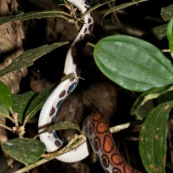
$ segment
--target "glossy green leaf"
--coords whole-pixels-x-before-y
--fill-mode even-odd
[[[173,16],[173,4],[170,5],[166,7],[162,7],[161,10],[161,15],[164,20],[165,21],[169,21]]]
[[[169,23],[167,29],[167,37],[168,39],[170,52],[172,57],[173,57],[173,18],[172,18]]]
[[[0,76],[2,76],[12,71],[20,70],[21,68],[25,68],[29,66],[33,65],[33,62],[44,55],[54,50],[55,49],[68,43],[69,42],[62,42],[58,43],[55,43],[50,45],[46,45],[40,46],[40,47],[25,51],[25,52],[20,55],[15,59],[13,60],[11,64],[10,64],[6,67],[4,69],[0,70]]]
[[[154,108],[154,105],[153,100],[156,99],[157,99],[162,96],[170,92],[171,91],[173,91],[173,86],[166,86],[168,87],[160,88],[155,88],[150,90],[143,93],[137,98],[132,107],[130,113],[132,114],[130,115],[135,115],[136,117],[136,119],[142,120],[147,116],[150,111],[150,110]],[[167,101],[169,100],[171,99],[167,99]],[[172,99],[173,101],[173,98]]]
[[[166,102],[161,104],[152,110],[149,114],[144,122],[140,131],[140,139],[139,148],[142,161],[145,168],[147,172],[158,173],[164,173],[165,171],[166,154],[167,144],[166,140],[167,136],[167,119],[169,118],[169,114],[173,106],[173,101],[169,101],[171,102]]]
[[[33,163],[39,159],[40,159],[41,155],[46,151],[46,149],[43,143],[37,140],[35,140],[27,138],[15,138],[17,139],[8,140],[7,142],[3,143],[2,147],[4,151],[16,160],[26,165],[30,165],[28,164]]]
[[[173,83],[173,67],[171,63],[162,53],[158,48],[147,42],[140,39],[129,36],[119,35],[121,36],[114,36],[106,37],[102,39],[95,45],[94,50],[94,58],[97,65],[104,75],[122,87],[130,90],[143,92],[155,87],[163,87]]]
[[[1,103],[0,104],[0,116],[7,117],[9,116],[10,112],[7,106]]]
[[[1,17],[0,20],[0,24],[7,23],[5,22],[10,22],[14,21],[19,20],[23,21],[33,19],[38,19],[50,17],[61,17],[68,20],[68,17],[70,17],[70,14],[63,12],[65,11],[52,10],[50,11],[38,11],[25,13],[23,12],[19,14],[5,17]]]
[[[19,117],[18,118],[19,122],[22,123],[24,119],[26,112],[27,109],[31,99],[34,95],[35,94],[31,91],[27,92],[23,94],[21,94],[13,95],[13,107],[12,107],[14,112],[17,112]]]
[[[0,103],[2,103],[8,107],[12,107],[12,98],[10,89],[1,81],[0,82]]]

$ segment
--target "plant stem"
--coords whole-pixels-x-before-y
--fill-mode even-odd
[[[0,127],[4,128],[10,131],[13,131],[12,128],[9,127],[2,124],[0,124]]]

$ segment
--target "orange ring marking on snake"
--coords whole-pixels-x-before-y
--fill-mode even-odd
[[[108,132],[109,130],[108,126],[106,125],[104,121],[99,121],[97,125],[97,129],[96,127],[97,133],[101,133],[100,134]]]
[[[116,154],[118,153],[114,153],[113,155],[112,153],[111,160],[112,160],[114,164],[119,165],[123,163],[124,161],[124,159],[118,154],[120,153]]]
[[[102,117],[100,114],[96,114],[92,117],[93,119],[93,121],[97,121],[103,118]]]
[[[110,136],[106,135],[104,138],[103,143],[103,148],[106,153],[108,153],[112,152],[113,148],[114,150],[114,145]]]

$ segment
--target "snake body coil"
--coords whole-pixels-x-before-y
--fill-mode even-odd
[[[75,77],[68,79],[67,79],[59,84],[51,94],[46,101],[41,111],[39,118],[38,126],[39,128],[39,132],[40,132],[45,129],[45,127],[52,124],[56,122],[56,116],[59,109],[61,105],[65,99],[76,87],[79,81],[80,73],[80,71],[77,65],[77,58],[79,47],[82,44],[87,41],[90,36],[93,29],[93,19],[90,14],[91,13],[89,13],[84,16],[84,22],[82,27],[80,31],[75,39],[71,45],[68,51],[65,62],[64,73],[66,75],[73,73]],[[76,149],[57,157],[57,159],[66,162],[75,162],[84,159],[88,154],[87,144],[85,143],[84,143]],[[62,146],[62,142],[57,135],[55,131],[54,131],[50,133],[44,133],[39,135],[40,139],[46,146],[46,148],[48,152],[52,152],[56,150],[60,147]],[[87,11],[90,6],[89,5],[86,0],[66,0],[69,2],[79,9],[82,15],[86,11]]]
[[[138,173],[140,172],[130,166],[124,159],[121,155],[113,140],[112,135],[105,119],[100,113],[96,112],[87,117],[84,123],[84,127],[83,130],[86,134],[88,138],[93,150],[96,154],[97,155],[104,170],[108,173]]]
[[[77,63],[77,58],[79,47],[83,43],[87,41],[91,34],[93,29],[93,25],[94,21],[89,12],[84,17],[84,22],[82,27],[79,33],[71,45],[68,51],[65,62],[64,73],[66,75],[73,73],[75,77],[66,80],[60,83],[51,94],[46,101],[41,111],[39,118],[38,126],[39,128],[39,132],[43,131],[46,127],[56,122],[56,116],[59,109],[61,105],[65,99],[76,87],[79,81],[80,73]],[[88,117],[85,122],[86,122],[84,126],[84,130],[88,137],[92,147],[94,151],[98,156],[100,160],[102,166],[105,171],[109,173],[140,173],[130,166],[123,158],[119,152],[114,142],[108,126],[103,116],[98,113],[95,113]],[[89,152],[88,151],[87,143],[86,142],[74,150],[72,150],[69,152],[62,155],[55,157],[59,160],[65,162],[76,162],[81,160],[88,156]],[[62,146],[62,142],[57,135],[55,131],[43,133],[39,135],[40,139],[45,145],[48,152],[52,152],[58,149]],[[75,6],[80,10],[81,14],[84,14],[86,10],[90,7],[86,0],[66,0]]]

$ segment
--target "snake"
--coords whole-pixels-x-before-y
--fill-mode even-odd
[[[49,132],[41,133],[44,129],[52,124],[55,124],[58,111],[63,102],[68,96],[77,86],[79,82],[80,74],[80,69],[78,63],[78,54],[80,47],[85,45],[82,43],[86,43],[90,37],[92,33],[94,25],[94,21],[91,13],[86,13],[83,18],[83,25],[75,39],[72,43],[67,53],[65,61],[64,70],[64,74],[65,76],[72,73],[73,77],[62,81],[53,91],[47,99],[44,104],[41,110],[38,122],[39,136],[40,140],[45,144],[47,152],[53,152],[59,149],[63,144],[62,140],[58,136],[55,130]],[[97,112],[87,117],[85,121],[83,130],[89,140],[94,151],[97,155],[100,160],[102,168],[108,173],[138,173],[138,171],[131,167],[123,158],[119,152],[114,142],[107,123],[103,116]],[[65,162],[73,163],[82,160],[89,155],[88,145],[86,141],[84,143],[75,149],[56,157],[56,159]],[[85,0],[66,0],[72,4],[83,14],[87,11],[90,7],[89,3]]]
[[[63,144],[62,140],[57,135],[56,131],[41,133],[45,128],[52,124],[56,123],[56,119],[58,111],[63,102],[67,97],[77,86],[79,82],[80,74],[80,70],[78,62],[79,51],[80,51],[82,46],[90,39],[94,25],[94,21],[92,15],[91,17],[91,13],[86,13],[83,18],[83,24],[78,34],[72,43],[67,53],[65,61],[64,70],[64,76],[66,76],[73,73],[73,77],[68,78],[59,84],[53,91],[47,99],[44,104],[40,112],[38,123],[39,135],[40,140],[45,144],[47,152],[52,152],[58,150]],[[87,143],[84,143],[75,149],[56,157],[56,159],[65,162],[76,162],[81,160],[88,156],[88,152]],[[66,0],[73,5],[79,10],[81,14],[84,14],[90,7],[89,3],[85,0]]]
[[[100,161],[100,163],[102,167],[105,171],[107,173],[140,173],[138,170],[134,169],[131,165],[127,163],[120,153],[114,141],[111,133],[109,129],[108,123],[103,115],[97,111],[93,113],[86,118],[84,122],[83,130],[87,136],[93,150],[96,154]]]

